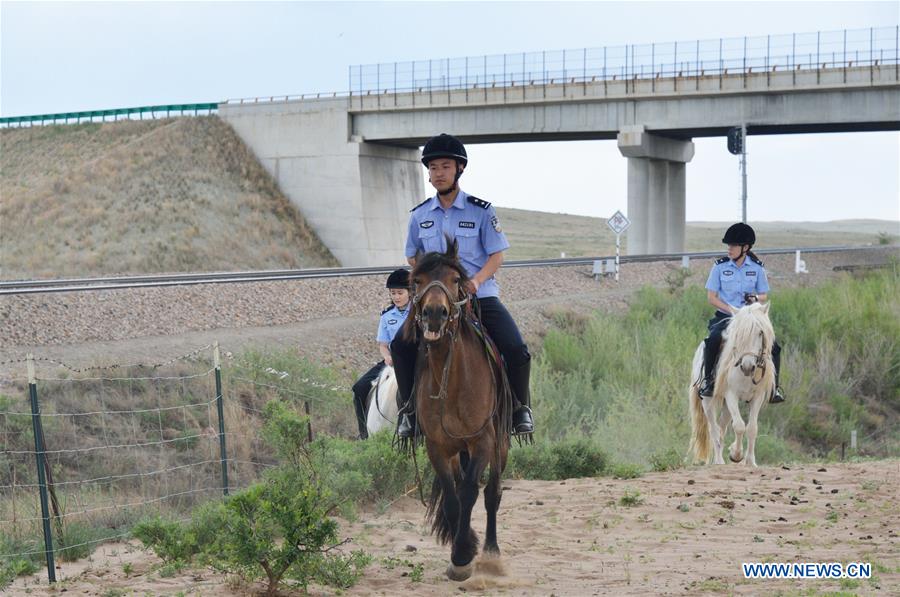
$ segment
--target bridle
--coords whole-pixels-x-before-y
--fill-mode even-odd
[[[452,293],[446,285],[439,280],[432,280],[421,291],[417,291],[412,299],[414,311],[414,320],[423,332],[425,331],[421,316],[420,301],[431,288],[436,287],[445,293],[451,305],[451,312],[447,321],[441,327],[440,332],[442,336],[446,327],[450,341],[450,347],[441,374],[438,394],[429,396],[430,399],[441,401],[440,422],[445,435],[454,439],[466,439],[480,435],[495,416],[499,405],[499,400],[494,400],[494,406],[491,413],[485,420],[478,430],[471,434],[458,436],[450,432],[444,424],[443,410],[447,395],[449,375],[454,353],[453,346],[457,341],[459,337],[456,333],[458,326],[458,322],[462,315],[464,306],[469,302],[470,298],[467,292],[462,300],[454,301]],[[491,367],[492,378],[494,374],[493,366]],[[428,351],[426,346],[426,355],[431,355]]]
[[[755,356],[756,358],[755,366],[756,368],[751,376],[751,381],[754,385],[758,385],[762,380],[765,375],[767,356],[767,345],[764,333],[760,330],[760,336],[762,340],[762,345],[759,353],[746,352],[738,356],[735,361],[734,367],[738,367],[745,356]],[[758,380],[755,377],[756,370],[760,370],[761,374]]]
[[[440,280],[432,280],[423,288],[421,292],[416,292],[412,299],[414,312],[414,319],[417,325],[424,331],[420,306],[420,301],[431,288],[436,287],[443,291],[447,297],[451,305],[451,312],[449,316],[448,321],[442,324],[440,331],[442,334],[446,326],[457,321],[461,315],[463,306],[468,303],[469,297],[467,292],[464,299],[459,301],[454,301],[452,294],[446,285]],[[447,332],[453,336],[453,329]]]

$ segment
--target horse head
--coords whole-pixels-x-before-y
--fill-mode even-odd
[[[462,313],[462,308],[468,300],[468,293],[466,289],[468,278],[458,258],[458,246],[456,241],[448,239],[446,253],[432,252],[416,256],[416,264],[411,274],[412,286],[414,294],[412,299],[415,324],[421,329],[424,339],[428,342],[438,341],[446,334],[452,335],[455,331]]]
[[[732,337],[732,345],[735,351],[739,351],[735,361],[734,366],[739,368],[744,375],[753,378],[759,369],[764,372],[770,357],[774,341],[774,332],[768,316],[769,308],[769,303],[761,304],[755,303],[740,309],[729,326],[729,333]]]

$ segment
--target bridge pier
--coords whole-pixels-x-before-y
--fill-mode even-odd
[[[276,181],[281,191],[295,205],[323,243],[344,267],[357,267],[405,264],[404,248],[410,209],[425,197],[419,150],[365,142],[351,134],[347,99],[340,98],[259,104],[222,104],[218,116],[230,124]]]
[[[619,150],[628,160],[627,214],[632,223],[627,236],[627,253],[633,254],[680,252],[684,250],[685,222],[686,165],[694,156],[694,146],[692,142],[663,137],[647,132],[643,126],[622,128],[617,137]]]

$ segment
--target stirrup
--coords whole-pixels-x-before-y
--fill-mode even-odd
[[[413,412],[401,414],[400,417],[397,432],[398,437],[402,439],[410,439],[414,437],[416,429],[415,413]]]
[[[773,404],[781,403],[785,401],[785,398],[780,387],[776,386],[770,398],[769,402]]]
[[[534,431],[534,425],[532,413],[530,407],[522,405],[517,408],[513,414],[513,424],[512,435],[527,434],[532,434]]]
[[[711,379],[704,379],[701,383],[700,387],[698,388],[698,392],[701,398],[712,398],[714,394],[714,381]]]

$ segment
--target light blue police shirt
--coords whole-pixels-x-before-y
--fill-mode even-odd
[[[724,257],[717,260],[711,270],[706,285],[706,289],[717,292],[720,299],[724,302],[736,308],[744,306],[744,293],[762,294],[770,292],[765,269],[762,262],[747,254],[742,265],[738,267],[732,259]]]
[[[377,334],[377,342],[382,343],[390,344],[397,332],[404,322],[409,312],[410,302],[406,306],[402,311],[393,305],[383,311],[381,316]]]
[[[458,241],[460,260],[468,276],[472,277],[483,268],[490,255],[507,249],[510,245],[501,228],[494,209],[490,203],[469,195],[460,189],[450,209],[443,209],[436,194],[413,209],[410,218],[405,253],[407,257],[414,257],[417,251],[446,251],[446,234]],[[481,284],[476,294],[477,298],[499,297],[499,285],[493,276]]]

